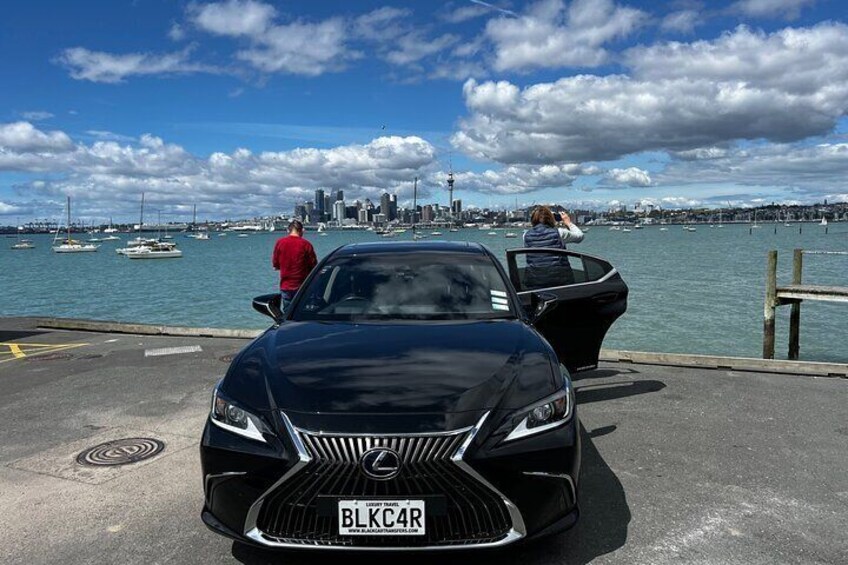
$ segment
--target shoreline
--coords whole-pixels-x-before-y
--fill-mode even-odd
[[[848,363],[777,360],[743,357],[635,351],[610,349],[602,349],[599,361],[625,364],[699,368],[729,371],[786,374],[819,377],[848,378]],[[48,329],[141,335],[217,338],[254,339],[265,330],[194,327],[103,321],[74,318],[42,317],[29,318],[36,327]]]

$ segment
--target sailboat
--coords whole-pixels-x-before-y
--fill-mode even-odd
[[[140,246],[131,250],[127,250],[124,255],[131,259],[155,259],[178,258],[182,257],[182,251],[177,249],[175,243],[169,242],[158,242],[149,246]]]
[[[92,244],[84,244],[74,240],[71,237],[71,223],[70,200],[70,195],[67,198],[67,240],[59,245],[52,247],[52,250],[57,253],[68,253],[91,252],[96,252],[100,246]],[[59,231],[57,228],[56,236],[58,236]],[[56,239],[54,236],[54,244]]]
[[[754,214],[753,224],[751,226],[751,228],[760,228],[762,227],[758,224],[757,223],[757,213],[755,209]]]
[[[21,228],[19,225],[16,231],[17,231],[17,242],[10,247],[14,250],[34,249],[35,245],[33,244],[32,240],[26,239],[21,239],[20,234]]]
[[[154,244],[158,243],[158,239],[154,238],[143,238],[141,235],[143,227],[144,209],[144,194],[143,191],[141,196],[140,217],[140,221],[138,227],[138,236],[134,239],[127,241],[127,247],[116,249],[116,253],[123,255],[136,248],[154,245]]]
[[[822,216],[820,224],[822,226],[827,226],[828,224],[827,219],[823,216]]]

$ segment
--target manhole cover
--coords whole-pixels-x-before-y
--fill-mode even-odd
[[[65,360],[72,359],[73,355],[66,353],[53,353],[49,354],[29,356],[25,358],[28,361],[48,361]]]
[[[150,438],[126,438],[103,443],[87,449],[79,454],[76,459],[77,464],[93,466],[113,466],[131,464],[153,457],[162,451],[166,445],[161,441]]]

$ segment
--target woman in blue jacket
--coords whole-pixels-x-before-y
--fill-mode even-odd
[[[538,206],[531,215],[531,228],[524,232],[524,246],[531,248],[541,248],[566,249],[566,243],[580,243],[585,235],[571,220],[567,213],[555,214],[546,206]],[[527,268],[525,272],[524,289],[536,289],[566,285],[574,282],[574,276],[566,256],[557,254],[537,253],[526,254]]]

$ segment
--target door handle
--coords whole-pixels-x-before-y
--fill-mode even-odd
[[[611,303],[617,300],[619,294],[614,292],[609,292],[598,295],[593,298],[594,302],[598,304],[602,304],[602,305]]]

